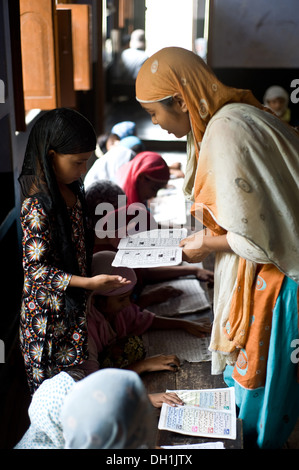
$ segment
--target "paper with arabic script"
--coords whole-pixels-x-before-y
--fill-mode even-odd
[[[191,444],[181,445],[165,446],[161,446],[161,448],[168,449],[191,449],[189,450],[196,449],[223,449],[225,448],[223,443],[221,442],[205,442],[207,443]]]
[[[158,424],[158,429],[171,431],[186,435],[231,439],[236,439],[236,415],[235,394],[234,387],[227,387],[229,388],[194,390],[167,390],[167,392],[175,392],[183,401],[185,405],[173,407],[163,403]]]
[[[211,360],[211,353],[208,348],[210,341],[210,337],[206,336],[201,338],[192,335],[182,330],[169,329],[165,330],[155,330],[146,332],[142,337],[148,356],[153,356],[159,354],[171,355],[177,353],[179,350],[179,358],[181,362],[185,361],[192,362],[203,362]]]
[[[170,286],[183,292],[180,296],[173,296],[166,301],[148,306],[147,309],[160,316],[170,317],[188,313],[198,312],[211,307],[204,290],[197,279],[185,278],[175,279],[176,280],[167,281],[146,286],[141,293],[145,294],[150,293],[156,288],[161,287]]]

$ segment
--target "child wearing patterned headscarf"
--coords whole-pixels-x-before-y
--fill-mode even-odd
[[[179,137],[187,136],[187,165],[184,186],[185,195],[193,201],[192,213],[207,228],[181,241],[185,261],[200,262],[209,254],[215,253],[214,319],[210,347],[212,354],[212,374],[224,373],[227,384],[235,386],[239,416],[243,421],[245,440],[253,439],[254,445],[264,448],[281,447],[291,432],[299,415],[299,386],[297,382],[298,364],[291,360],[292,346],[298,337],[298,311],[297,298],[299,278],[298,156],[299,152],[299,137],[293,129],[260,104],[249,90],[240,90],[222,84],[203,60],[191,51],[176,47],[169,47],[158,51],[143,64],[136,81],[136,98],[152,118],[152,122]]]

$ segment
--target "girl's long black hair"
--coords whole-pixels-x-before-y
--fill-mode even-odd
[[[64,108],[57,108],[42,115],[35,123],[30,133],[26,149],[21,173],[19,177],[23,198],[36,197],[49,217],[51,234],[60,265],[58,268],[75,275],[80,275],[75,249],[72,242],[72,232],[71,225],[66,204],[59,190],[49,151],[53,150],[58,153],[65,154],[74,154],[92,152],[96,146],[96,135],[92,125],[85,117],[75,110]],[[79,180],[69,185],[80,200],[83,209],[84,219],[87,267],[87,272],[89,275],[92,252],[93,236],[87,226],[83,181]],[[75,318],[77,309],[82,309],[83,289],[69,288],[66,291],[66,314],[69,321]]]

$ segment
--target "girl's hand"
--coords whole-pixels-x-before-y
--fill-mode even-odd
[[[198,268],[196,274],[197,279],[200,281],[204,282],[213,283],[214,281],[214,274],[212,271],[204,269]]]
[[[142,372],[152,372],[156,371],[165,370],[176,371],[180,365],[180,361],[176,355],[165,355],[161,354],[161,355],[152,356],[144,359],[145,360],[140,361],[142,364]]]
[[[154,301],[155,303],[159,303],[167,301],[168,299],[172,297],[177,297],[179,296],[184,292],[181,290],[173,287],[169,285],[170,286],[164,286],[156,288],[151,291],[151,294],[153,294],[152,299],[152,301],[154,296]]]
[[[184,404],[180,398],[173,392],[168,392],[170,393],[159,393],[149,394],[148,396],[153,406],[157,408],[161,408],[162,404],[165,403],[169,405],[174,407],[179,405],[180,406],[184,405]]]
[[[99,291],[99,293],[105,293],[131,283],[131,281],[127,280],[127,279],[120,276],[114,275],[107,275],[103,274],[101,275],[97,275],[90,278],[89,279],[89,285],[88,289],[94,291]]]
[[[180,296],[182,293],[182,291],[171,286],[164,286],[160,287],[157,287],[152,289],[149,293],[141,294],[138,300],[138,304],[141,308],[145,308],[151,305],[164,302],[168,300],[169,298],[174,297]]]
[[[187,320],[182,323],[182,325],[183,329],[190,334],[191,334],[198,337],[203,337],[210,333],[211,331],[211,323],[207,321],[197,322],[187,321]]]

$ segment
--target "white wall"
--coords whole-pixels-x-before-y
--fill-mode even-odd
[[[146,49],[149,56],[164,47],[173,46],[181,47],[192,50],[193,6],[193,0],[146,0],[145,30],[146,34]]]

